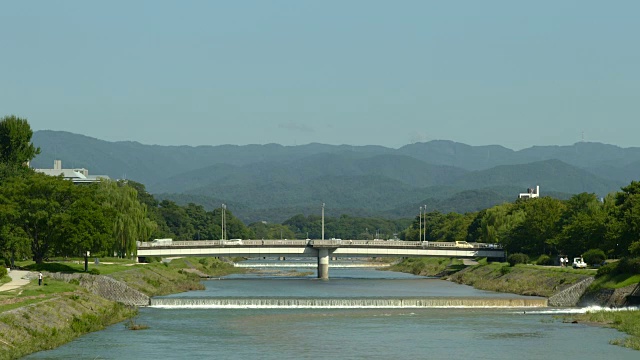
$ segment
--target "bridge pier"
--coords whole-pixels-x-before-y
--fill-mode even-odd
[[[329,280],[329,248],[319,248],[318,251],[318,257],[317,278],[324,280]]]

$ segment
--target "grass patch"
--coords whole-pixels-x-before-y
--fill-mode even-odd
[[[623,339],[614,339],[609,342],[612,344],[622,346],[637,350],[640,350],[640,310],[635,310],[633,311],[601,311],[589,312],[585,314],[578,314],[566,317],[565,320],[570,322],[575,321],[596,323],[617,329],[624,332],[630,336]]]
[[[615,289],[624,287],[635,284],[640,283],[640,274],[618,274],[614,275],[606,275],[596,278],[594,282],[590,287],[590,290],[607,289]]]
[[[579,270],[577,271],[568,271],[565,269],[550,268],[542,266],[536,266],[521,264],[515,266],[511,266],[507,263],[491,263],[487,265],[479,265],[468,267],[449,276],[448,279],[455,282],[472,286],[479,289],[486,290],[519,294],[522,295],[549,297],[568,286],[577,282],[583,279],[587,276]]]
[[[430,257],[417,257],[413,258],[406,258],[399,263],[390,267],[385,270],[403,272],[423,276],[438,276],[450,268],[454,270],[450,271],[457,271],[464,266],[461,260],[457,259]]]
[[[130,330],[144,330],[149,328],[149,326],[148,325],[140,324],[136,322],[136,319],[132,318],[126,322],[125,327]]]

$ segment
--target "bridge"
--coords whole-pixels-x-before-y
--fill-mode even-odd
[[[169,241],[157,242],[142,242],[138,243],[137,255],[140,261],[147,257],[174,257],[178,256],[219,257],[285,257],[289,256],[300,257],[317,257],[317,272],[318,278],[329,279],[329,257],[419,257],[423,256],[440,257],[471,258],[482,257],[504,259],[505,251],[493,244],[448,242],[363,240],[241,240],[230,240]]]

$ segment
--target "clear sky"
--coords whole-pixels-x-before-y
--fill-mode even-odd
[[[499,144],[516,150],[535,145],[568,145],[584,139],[627,147],[640,145],[640,1],[561,1],[477,1],[271,0],[205,1],[110,1],[0,1],[0,116],[14,114],[27,119],[34,130],[63,130],[111,141],[128,140],[161,145],[279,144],[292,145],[316,142],[329,144],[380,145],[396,148],[412,142],[445,139],[476,145]]]

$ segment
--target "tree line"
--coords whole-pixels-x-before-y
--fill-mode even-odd
[[[136,242],[160,238],[173,238],[179,240],[212,240],[224,238],[261,239],[317,239],[322,237],[322,219],[320,215],[295,215],[281,224],[258,221],[247,226],[225,209],[225,234],[222,233],[222,207],[207,211],[203,206],[192,203],[182,206],[168,200],[159,201],[147,192],[143,184],[124,180],[105,180],[98,183],[77,185],[68,180],[38,173],[26,166],[41,150],[31,144],[32,131],[27,121],[15,116],[6,116],[0,120],[0,257],[7,263],[14,259],[31,258],[37,262],[60,256],[82,256],[88,251],[97,256],[117,256],[130,258],[136,255]],[[499,205],[477,212],[463,214],[430,212],[408,219],[361,218],[346,215],[324,218],[324,238],[420,240],[421,228],[427,241],[468,241],[500,244],[510,253],[524,253],[531,256],[548,255],[578,256],[592,249],[599,249],[609,257],[640,256],[640,182],[635,181],[601,200],[595,194],[581,193],[565,201],[547,197],[519,200]]]
[[[471,242],[493,243],[500,244],[510,253],[522,253],[532,256],[546,255],[550,256],[565,255],[570,257],[579,256],[591,250],[599,250],[610,258],[640,255],[640,182],[633,181],[618,192],[599,198],[594,194],[584,193],[574,195],[567,200],[560,200],[549,197],[522,199],[492,207],[478,212],[464,214],[431,212],[424,215],[426,227],[426,239],[432,241],[446,241],[465,240]],[[406,240],[418,240],[420,230],[419,217],[416,217],[411,226],[402,233],[401,237]]]

